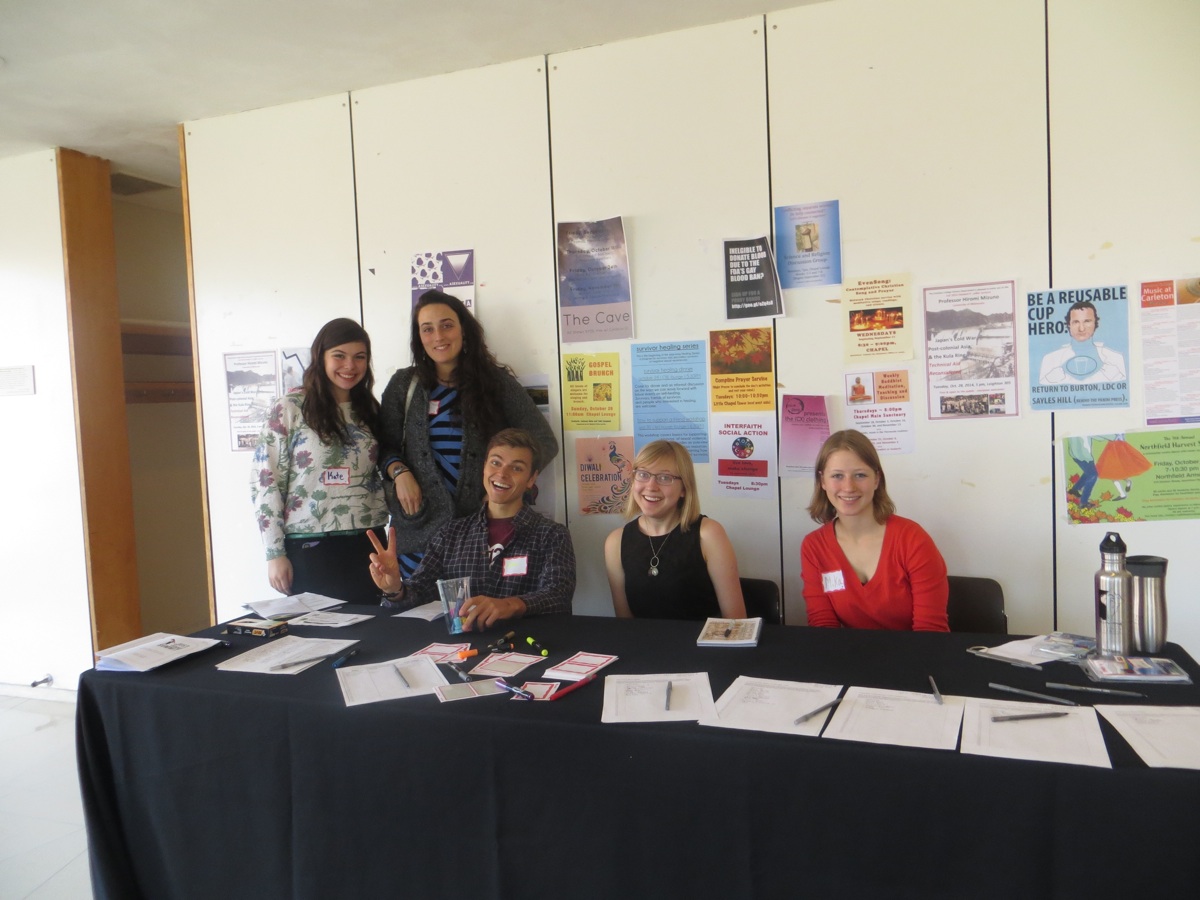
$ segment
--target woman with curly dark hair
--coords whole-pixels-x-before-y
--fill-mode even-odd
[[[252,475],[252,497],[264,543],[270,585],[282,594],[312,592],[352,602],[372,602],[378,596],[370,577],[362,578],[363,561],[372,548],[364,533],[375,527],[381,536],[389,515],[377,467],[379,405],[373,394],[369,335],[356,321],[340,317],[323,326],[312,343],[310,362],[303,375],[303,387],[275,401],[256,447]]]
[[[457,297],[434,290],[423,293],[413,310],[410,343],[414,366],[395,372],[384,391],[381,409],[381,472],[393,489],[385,491],[397,535],[397,550],[404,578],[413,575],[432,532],[450,519],[476,512],[483,499],[482,471],[485,447],[492,434],[510,426],[531,432],[539,445],[544,466],[558,453],[558,445],[549,425],[507,366],[498,362],[487,346],[483,328]]]

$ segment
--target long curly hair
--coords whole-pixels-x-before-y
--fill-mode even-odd
[[[326,323],[317,334],[311,346],[311,360],[303,375],[304,399],[302,403],[302,414],[306,423],[317,433],[323,443],[346,442],[348,438],[347,426],[325,371],[325,352],[346,343],[360,342],[366,345],[367,363],[365,376],[350,392],[350,402],[355,415],[373,434],[377,434],[380,405],[373,392],[374,382],[371,360],[371,345],[369,335],[359,323],[347,318],[338,318]]]
[[[418,317],[421,310],[430,305],[440,304],[449,308],[457,317],[462,334],[462,348],[456,364],[453,379],[460,396],[463,421],[475,424],[485,437],[491,436],[502,424],[499,413],[502,401],[497,370],[512,374],[511,368],[499,362],[487,346],[483,327],[457,297],[431,289],[420,296],[412,312],[410,348],[417,372],[423,386],[428,390],[434,389],[438,383],[436,366],[426,353],[421,339]]]

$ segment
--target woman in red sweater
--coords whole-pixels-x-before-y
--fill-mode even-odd
[[[831,434],[817,456],[814,492],[807,512],[822,526],[805,537],[801,550],[802,573],[809,626],[908,630],[948,631],[947,612],[948,583],[946,566],[932,539],[916,522],[895,515],[895,506],[886,492],[886,482],[878,454],[868,437],[853,429]]]

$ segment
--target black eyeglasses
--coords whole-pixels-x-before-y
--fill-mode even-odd
[[[648,482],[653,479],[658,484],[664,486],[670,485],[674,480],[682,480],[681,476],[665,473],[659,473],[655,474],[643,469],[635,469],[634,474],[635,480],[644,483]]]

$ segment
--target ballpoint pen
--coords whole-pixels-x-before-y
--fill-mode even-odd
[[[395,666],[397,676],[405,688],[411,689],[411,685],[400,669],[399,666]]]
[[[332,664],[332,668],[339,668],[358,653],[358,648],[354,648],[339,656]]]
[[[448,662],[447,664],[457,675],[463,682],[469,682],[471,679],[467,672],[454,662]]]
[[[796,718],[793,724],[798,725],[811,719],[822,712],[836,708],[840,703],[840,698],[822,705]]]
[[[512,693],[522,699],[531,700],[535,699],[535,695],[528,691],[510,684],[502,678],[495,679],[495,684],[504,690]]]
[[[664,710],[670,711],[672,688],[672,683],[669,679],[666,686]]]
[[[1142,698],[1147,698],[1146,694],[1133,691],[1085,686],[1080,686],[1063,683],[1047,682],[1046,687],[1054,689],[1065,690],[1069,690],[1118,696],[1122,696]]]
[[[289,661],[270,666],[271,671],[277,670],[291,668],[301,665],[314,662],[318,662],[328,658],[333,654],[327,653],[319,656]]]
[[[941,693],[932,675],[927,677],[938,705],[943,705],[944,701]]]
[[[1043,712],[1039,713],[1032,713],[991,716],[991,722],[1003,722],[1020,721],[1064,717],[1070,714],[1066,712]]]
[[[550,696],[550,700],[556,700],[584,686],[595,679],[596,675],[593,673],[577,681],[566,688],[556,689]]]
[[[994,689],[1064,705],[1073,706],[1080,705],[1074,701],[1009,686],[996,683],[989,683],[988,687]]]

